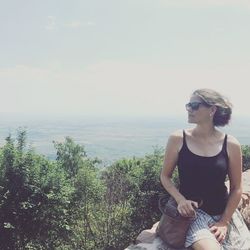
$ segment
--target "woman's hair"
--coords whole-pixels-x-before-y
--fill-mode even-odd
[[[211,89],[198,89],[193,92],[193,95],[197,95],[198,96],[207,104],[211,106],[215,105],[217,108],[215,113],[213,119],[214,126],[224,126],[228,124],[231,118],[232,110],[232,105],[227,98],[223,96],[219,93]]]

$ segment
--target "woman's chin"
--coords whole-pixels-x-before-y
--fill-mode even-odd
[[[188,117],[188,123],[195,123],[195,122],[193,117]]]

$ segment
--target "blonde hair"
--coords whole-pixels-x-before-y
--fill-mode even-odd
[[[218,92],[211,89],[207,89],[205,88],[203,89],[198,89],[193,92],[193,95],[196,95],[200,97],[204,102],[210,106],[215,106],[217,107],[216,111],[214,115],[213,122],[215,126],[224,126],[228,124],[231,118],[232,110],[232,105],[230,101],[224,96],[222,95]]]

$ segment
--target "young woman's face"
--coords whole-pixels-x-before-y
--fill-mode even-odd
[[[186,109],[188,112],[188,122],[191,123],[198,123],[211,122],[212,120],[212,116],[213,114],[210,107],[198,96],[194,95],[192,95],[188,104],[186,104]]]

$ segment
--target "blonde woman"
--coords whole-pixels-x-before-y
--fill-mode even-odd
[[[191,95],[189,103],[186,104],[186,109],[188,113],[188,122],[194,124],[194,128],[174,132],[169,137],[166,149],[163,169],[161,175],[161,181],[166,190],[176,201],[178,205],[178,211],[183,216],[191,216],[196,212],[196,218],[191,225],[188,231],[186,238],[185,247],[191,247],[196,250],[215,250],[219,249],[232,250],[250,250],[250,234],[237,208],[241,198],[242,190],[241,173],[242,175],[242,157],[240,143],[231,135],[225,134],[216,127],[227,125],[231,119],[232,107],[231,103],[219,93],[210,89],[198,89]],[[171,180],[172,173],[176,166],[178,167],[180,186],[178,190]],[[228,191],[224,183],[227,175],[230,183],[230,188]],[[196,210],[198,206],[198,201],[202,201],[202,206]]]

